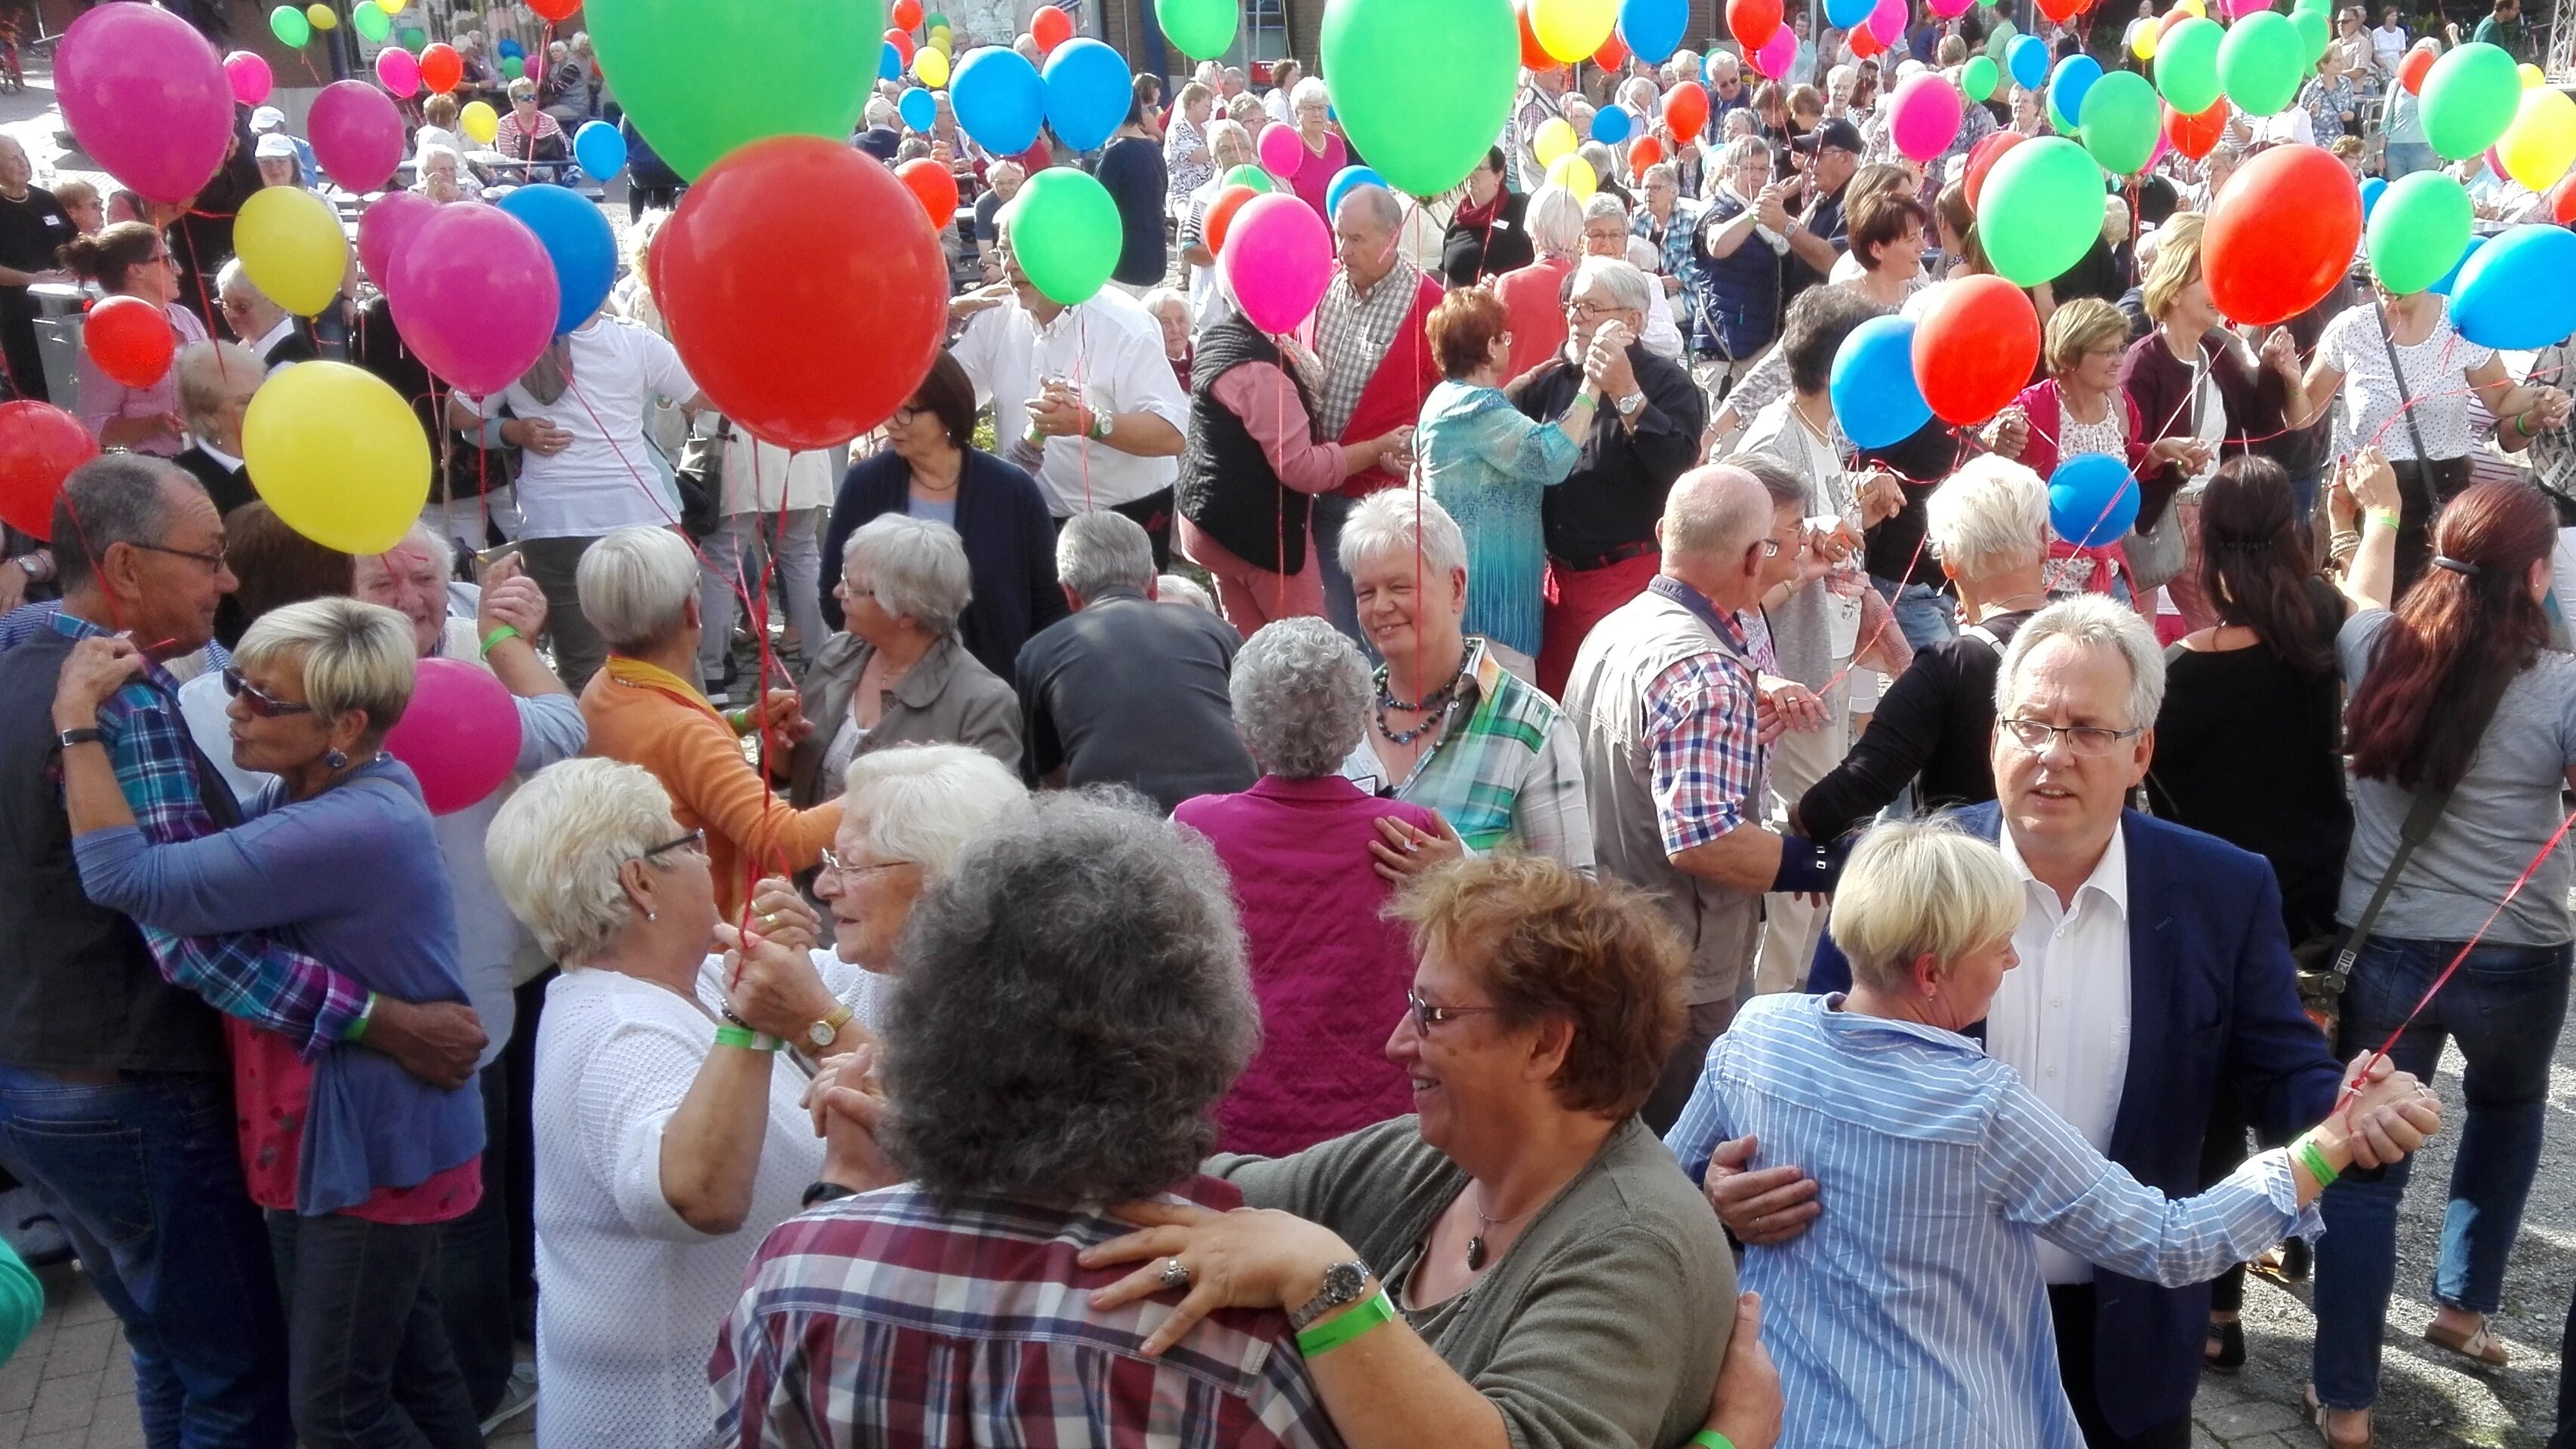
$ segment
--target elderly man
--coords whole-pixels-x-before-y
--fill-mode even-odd
[[[1999,801],[1959,812],[1962,826],[1999,844],[2025,891],[2024,915],[2014,939],[2021,966],[2007,975],[1983,1029],[1987,1052],[2012,1066],[2048,1106],[2144,1183],[2179,1199],[2199,1190],[2203,1141],[2214,1095],[2229,1089],[2259,1130],[2287,1142],[2334,1107],[2344,1076],[2299,1004],[2274,873],[2264,860],[2211,837],[2124,809],[2150,764],[2165,675],[2163,652],[2143,619],[2104,596],[2089,594],[2039,611],[2013,636],[1999,670],[1991,754]],[[2063,1382],[2091,1446],[2186,1446],[2208,1321],[2207,1285],[2172,1290],[2093,1267],[2058,1249],[2042,1247]],[[1721,1146],[1710,1171],[1709,1194],[1738,1238],[1766,1246],[1792,1238],[1825,1207],[1797,1165],[1752,1162],[1759,1145],[1743,1139]],[[1807,987],[1816,993],[1846,990],[1851,973],[1831,941],[1820,947]]]
[[[1704,131],[1719,127],[1726,112],[1751,108],[1751,88],[1743,83],[1740,59],[1732,52],[1718,51],[1711,54],[1707,63],[1707,87],[1709,94],[1710,116]]]
[[[1178,245],[1185,265],[1194,334],[1234,311],[1234,303],[1217,278],[1215,253],[1205,236],[1207,214],[1226,189],[1226,175],[1237,166],[1258,163],[1251,132],[1241,123],[1227,117],[1210,121],[1206,135],[1215,173],[1189,195],[1179,218]]]
[[[34,324],[35,312],[28,288],[36,282],[69,282],[70,276],[57,261],[57,251],[77,234],[76,223],[53,193],[32,183],[33,169],[23,145],[14,137],[0,136],[0,351],[18,398],[46,402],[48,395]]]
[[[1784,300],[1827,280],[1835,263],[1847,249],[1844,193],[1859,164],[1864,141],[1857,127],[1844,118],[1829,119],[1791,144],[1806,160],[1803,211],[1777,228],[1788,243],[1791,262],[1784,288]]]
[[[267,375],[250,349],[238,343],[196,342],[180,350],[174,364],[181,412],[193,441],[172,460],[200,481],[221,517],[257,496],[243,459],[242,428],[248,404]]]
[[[1629,207],[1606,189],[1596,193],[1584,206],[1584,255],[1624,259],[1656,281],[1640,341],[1655,355],[1679,362],[1684,356],[1684,339],[1672,315],[1671,299],[1658,278],[1660,255],[1654,244],[1632,233]]]
[[[254,155],[264,187],[301,187],[303,183],[300,163],[293,139],[280,132],[260,136],[254,146]]]
[[[1583,359],[1603,340],[1610,353],[1600,389],[1604,411],[1565,482],[1547,490],[1542,505],[1550,585],[1536,682],[1550,695],[1561,695],[1577,650],[1595,623],[1639,593],[1658,572],[1655,526],[1674,481],[1697,462],[1706,403],[1685,369],[1647,349],[1639,339],[1657,290],[1648,276],[1623,260],[1588,256],[1577,266],[1567,285],[1568,342],[1558,356],[1534,370],[1516,402],[1523,414],[1545,422],[1561,416],[1583,384]]]
[[[1165,812],[1192,796],[1246,790],[1259,775],[1233,726],[1229,679],[1240,635],[1213,612],[1157,603],[1158,570],[1142,528],[1118,512],[1099,510],[1068,521],[1058,537],[1056,570],[1074,614],[1051,625],[1023,644],[1013,671],[1022,709],[1025,777],[1033,786],[1078,787],[1099,783],[1124,784],[1154,798]]]
[[[1158,571],[1169,564],[1172,494],[1188,421],[1188,401],[1165,357],[1160,325],[1134,298],[1110,286],[1073,308],[1051,300],[1030,281],[1011,251],[1008,218],[1000,226],[1004,280],[957,299],[951,307],[972,316],[951,352],[975,384],[977,404],[993,406],[996,431],[1011,459],[1037,476],[1057,524],[1096,509],[1115,510],[1146,529]]]
[[[250,278],[239,256],[227,260],[218,272],[217,287],[221,311],[229,328],[253,355],[261,369],[271,371],[303,361],[317,360],[320,354],[300,319],[275,303]]]
[[[172,937],[93,904],[76,888],[61,755],[75,749],[104,749],[153,843],[200,838],[239,819],[234,797],[191,742],[165,662],[208,642],[218,602],[235,584],[223,561],[224,525],[191,477],[164,461],[117,453],[86,464],[65,480],[51,520],[65,598],[46,626],[0,659],[0,983],[0,1165],[44,1194],[106,1302],[125,1325],[147,1443],[265,1449],[290,1442],[284,1330],[264,1227],[243,1186],[222,1015],[282,1034],[307,1058],[357,1037],[421,1079],[452,1088],[469,1081],[486,1036],[463,1003],[414,1004],[376,995],[265,935]],[[52,715],[56,684],[81,642],[114,633],[143,646],[142,671],[86,725],[65,729]]]
[[[1547,167],[1538,160],[1533,145],[1534,134],[1547,120],[1560,118],[1565,114],[1562,99],[1568,83],[1568,72],[1562,67],[1552,66],[1544,69],[1526,70],[1506,137],[1516,189],[1526,193],[1535,192],[1546,180]]]

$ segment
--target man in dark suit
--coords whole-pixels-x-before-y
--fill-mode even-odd
[[[2203,1188],[2200,1161],[2214,1094],[2229,1085],[2254,1123],[2285,1141],[2331,1112],[2344,1078],[2321,1033],[2300,1011],[2277,883],[2266,861],[2220,840],[2124,809],[2149,764],[2164,675],[2161,649],[2136,612],[2088,595],[2042,610],[2017,632],[2002,664],[1993,757],[1999,800],[1958,813],[1961,826],[1998,843],[2024,885],[2026,913],[2014,937],[2019,957],[1981,1030],[1989,1053],[2013,1066],[2042,1099],[2142,1182],[2180,1198]],[[2043,1246],[2063,1382],[2092,1449],[2186,1449],[2210,1310],[2206,1284],[2173,1290],[2105,1271]],[[1764,1246],[1793,1238],[1821,1210],[1816,1187],[1797,1166],[1755,1162],[1760,1144],[1742,1138],[1722,1146],[1708,1173],[1709,1196],[1739,1239]],[[1811,992],[1846,990],[1850,966],[1828,938],[1809,972]],[[2364,1143],[2357,1166],[2379,1165]]]
[[[242,431],[247,407],[266,374],[251,351],[239,343],[198,342],[183,348],[175,361],[181,415],[191,433],[192,444],[171,460],[203,483],[220,517],[256,497],[243,457]]]
[[[228,260],[218,272],[218,291],[222,313],[234,334],[256,356],[263,371],[296,362],[316,360],[320,354],[306,324],[273,301],[250,280],[238,257]]]

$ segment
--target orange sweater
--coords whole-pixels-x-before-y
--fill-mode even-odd
[[[658,668],[612,657],[611,665],[591,678],[579,701],[589,732],[589,754],[638,765],[653,774],[671,796],[676,820],[683,829],[705,829],[718,912],[728,921],[738,912],[754,877],[763,874],[788,874],[813,867],[841,824],[842,804],[837,799],[803,812],[788,807],[746,759],[732,728],[697,691]],[[635,682],[622,682],[611,673],[629,675]]]

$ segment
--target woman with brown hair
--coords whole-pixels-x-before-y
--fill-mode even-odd
[[[162,234],[143,222],[118,222],[92,235],[77,236],[59,250],[62,265],[84,280],[95,282],[111,297],[137,297],[163,311],[180,347],[210,339],[199,318],[178,304],[181,274]],[[109,377],[83,348],[76,359],[78,416],[105,449],[121,448],[166,458],[179,454],[187,429],[179,411],[175,368],[149,387],[130,388]]]

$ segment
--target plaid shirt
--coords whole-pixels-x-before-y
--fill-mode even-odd
[[[173,984],[192,991],[226,1014],[283,1036],[308,1060],[340,1040],[366,1007],[367,989],[260,932],[188,938],[143,925],[141,931],[163,975]],[[158,844],[197,839],[219,829],[201,798],[190,737],[176,700],[177,683],[158,664],[146,663],[144,680],[124,687],[100,709],[99,724],[122,791],[146,840]],[[66,612],[51,615],[52,628],[73,639],[108,637],[110,632]]]
[[[1721,648],[1688,656],[1667,667],[1647,685],[1645,739],[1652,758],[1652,789],[1664,846],[1674,854],[1717,839],[1746,823],[1765,794],[1766,752],[1759,739],[1757,678],[1761,652],[1738,620],[1729,620],[1707,613]]]
[[[1363,297],[1350,281],[1347,272],[1337,270],[1316,312],[1315,345],[1325,372],[1316,389],[1315,434],[1320,440],[1335,441],[1349,424],[1365,386],[1385,358],[1417,296],[1422,274],[1410,261],[1401,260]]]
[[[1392,792],[1366,736],[1343,764],[1343,774],[1365,789],[1438,811],[1470,848],[1483,853],[1511,843],[1589,874],[1596,863],[1589,806],[1585,792],[1579,743],[1555,701],[1504,669],[1480,637],[1468,637],[1467,679],[1451,702],[1439,739]],[[1381,664],[1375,678],[1382,689],[1387,675]]]
[[[1175,1295],[1164,1294],[1104,1312],[1089,1308],[1087,1293],[1122,1279],[1130,1268],[1082,1269],[1075,1255],[1130,1231],[1101,1212],[974,1197],[945,1210],[920,1188],[904,1185],[836,1201],[793,1218],[770,1233],[748,1269],[745,1292],[720,1331],[709,1368],[717,1403],[716,1442],[728,1449],[816,1449],[820,1446],[1166,1446],[1171,1449],[1340,1449],[1283,1314],[1231,1308],[1211,1314],[1160,1359],[1142,1357],[1139,1345],[1170,1313]],[[1184,1190],[1212,1207],[1239,1200],[1228,1185],[1201,1178]]]

